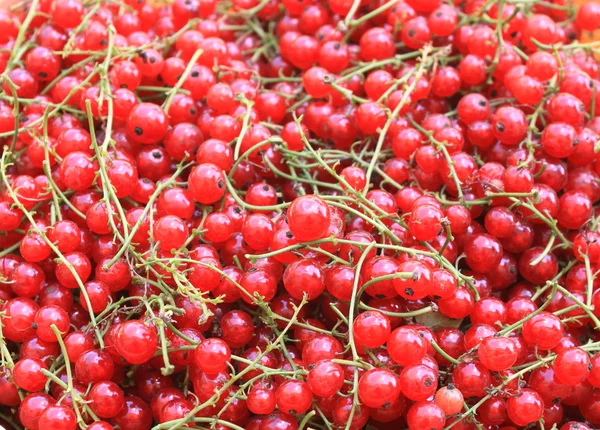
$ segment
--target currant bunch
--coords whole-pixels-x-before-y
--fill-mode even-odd
[[[160,430],[183,428],[271,430],[327,429],[514,430],[520,428],[591,429],[600,427],[600,235],[597,209],[600,198],[600,76],[598,43],[579,40],[600,25],[600,3],[588,3],[577,10],[567,1],[315,0],[175,0],[166,4],[143,0],[25,0],[0,15],[0,424],[17,429]]]

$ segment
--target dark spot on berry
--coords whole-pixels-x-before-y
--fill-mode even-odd
[[[573,146],[577,146],[579,143],[579,139],[575,139],[573,143]]]
[[[150,57],[149,60],[150,63],[153,64],[157,62],[155,61],[157,61],[155,57]]]
[[[333,46],[333,47],[335,50],[339,50],[341,48],[341,44],[339,43],[335,43]]]
[[[510,266],[509,268],[509,272],[514,275],[515,274],[517,273],[517,270],[515,266]]]
[[[126,89],[128,87],[127,84],[122,84],[121,83],[120,88],[122,88]]]
[[[479,103],[479,104],[481,107],[485,107],[487,104],[488,103],[484,100],[480,100]]]
[[[426,387],[431,387],[433,383],[433,380],[430,378],[426,378],[424,381],[425,388]]]
[[[233,208],[233,212],[237,214],[238,214],[242,213],[242,208],[238,206],[234,206]]]
[[[408,36],[412,38],[413,37],[415,36],[415,30],[411,29],[408,32]]]
[[[405,290],[405,294],[410,297],[412,297],[414,295],[414,291],[410,288],[406,288]]]
[[[47,73],[45,72],[39,72],[38,75],[39,77],[44,78],[48,77]]]
[[[291,414],[296,414],[296,411],[292,409],[290,409],[289,412]]]
[[[143,134],[143,130],[140,126],[134,128],[134,132],[137,136],[141,136]]]
[[[162,76],[160,75],[157,76],[157,81],[162,82],[164,82]]]
[[[440,17],[444,15],[441,13],[443,12],[439,11],[435,14],[436,17]]]
[[[142,178],[142,182],[145,184],[150,184],[151,182],[150,180],[146,178]]]
[[[264,185],[263,187],[263,191],[269,191],[270,189],[271,188],[267,185]]]
[[[104,39],[102,39],[99,44],[101,45],[99,46],[106,46],[108,45],[108,41]]]
[[[501,133],[505,131],[505,127],[503,123],[499,122],[497,123],[496,124],[496,130]]]
[[[161,155],[160,151],[153,151],[152,153],[152,157],[155,159],[161,159],[162,157],[162,153]]]
[[[191,77],[196,78],[199,76],[199,72],[198,71],[194,71],[191,73]]]
[[[492,97],[492,98],[496,97],[498,93],[497,92],[496,90],[492,90],[490,94]]]
[[[34,321],[31,325],[31,328],[35,330],[37,329],[37,325]]]
[[[195,115],[197,114],[197,110],[194,108],[190,108],[189,111],[191,115]]]
[[[381,407],[384,409],[387,409],[391,404],[390,402],[388,402],[384,403]]]
[[[287,230],[289,231],[286,231],[285,235],[288,239],[292,239],[294,237],[292,233],[290,232],[292,231]]]
[[[552,400],[553,405],[554,404],[558,404],[561,400],[561,398],[559,397]]]
[[[513,32],[509,35],[514,38],[515,37],[518,35],[518,32],[516,31]]]
[[[224,184],[224,180],[219,180],[217,183],[218,188],[220,188],[220,189],[224,187],[225,183]]]

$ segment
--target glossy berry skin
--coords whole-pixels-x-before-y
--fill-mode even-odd
[[[517,425],[524,426],[539,420],[543,413],[544,405],[540,396],[536,391],[529,389],[523,389],[520,393],[515,396],[508,399],[507,406],[507,412],[510,419]]]
[[[579,27],[584,30],[592,31],[597,28],[597,19],[600,15],[600,9],[596,3],[591,3],[582,5],[578,12],[576,16],[576,22]]]
[[[12,290],[18,295],[22,297],[33,297],[40,293],[45,279],[45,276],[39,265],[32,263],[23,262],[15,268],[12,274]]]
[[[420,335],[418,331],[410,327],[404,326],[399,327],[392,331],[387,341],[387,349],[392,359],[401,366],[405,367],[418,364],[423,358],[427,352],[427,345],[425,340]]]
[[[272,243],[274,235],[274,229],[273,224],[267,216],[262,214],[253,214],[246,217],[242,227],[242,235],[246,243],[255,251],[262,251],[268,248]]]
[[[434,430],[442,430],[446,422],[446,417],[441,408],[434,403],[430,403],[422,401],[416,403],[409,409],[407,417],[407,422],[409,430],[429,429]]]
[[[420,364],[418,365],[408,366],[403,369],[400,375],[400,385],[402,394],[410,400],[419,401],[425,400],[431,396],[436,392],[438,383],[438,376],[436,371],[425,365]]]
[[[554,348],[560,341],[563,335],[563,329],[560,319],[554,315],[547,312],[540,312],[532,318],[528,320],[524,323],[522,332],[524,340],[531,345],[535,345],[542,350],[548,350]]]
[[[226,179],[221,169],[215,165],[209,163],[205,163],[197,166],[192,170],[188,179],[188,189],[196,201],[202,204],[213,204],[225,195],[226,185]]]
[[[65,310],[58,306],[49,305],[51,306],[44,306],[38,310],[35,317],[36,333],[41,339],[47,342],[58,342],[57,336],[65,337],[70,327],[69,315]],[[58,331],[58,336],[52,328],[53,324]]]
[[[81,354],[75,364],[75,375],[80,382],[84,384],[93,383],[109,380],[111,379],[114,373],[114,363],[109,353],[99,350],[92,349]]]
[[[574,127],[568,124],[556,122],[549,125],[545,128],[541,138],[542,147],[546,153],[556,158],[566,158],[575,150],[577,134]]]
[[[353,331],[354,337],[357,343],[367,348],[376,348],[382,345],[387,341],[391,331],[391,326],[389,318],[382,313],[377,311],[367,311],[358,315],[353,324]]]
[[[75,252],[64,255],[65,259],[71,266],[75,274],[71,270],[66,264],[62,262],[56,265],[55,273],[56,277],[60,284],[67,288],[74,289],[80,287],[80,282],[83,283],[88,279],[91,273],[91,263],[87,256],[80,252]]]
[[[478,357],[483,365],[490,370],[495,371],[505,370],[513,366],[518,357],[518,353],[516,347],[510,338],[500,337],[489,337],[482,340],[478,349]]]
[[[435,397],[435,403],[443,410],[446,415],[452,415],[458,413],[463,409],[464,403],[464,398],[461,392],[451,383],[446,386],[441,388],[436,392]]]
[[[586,352],[579,348],[567,348],[558,354],[554,363],[554,371],[557,379],[561,382],[567,385],[574,386],[585,380],[589,376],[591,364],[589,356]]]
[[[39,307],[37,303],[30,299],[17,297],[8,301],[4,306],[4,314],[2,318],[3,328],[3,335],[9,340],[15,342],[22,342],[36,333],[33,326]],[[11,324],[6,324],[8,320]]]
[[[89,188],[94,182],[98,168],[97,162],[93,161],[88,154],[81,152],[72,152],[65,156],[59,166],[59,176],[62,183],[69,188],[75,191],[83,191]]]
[[[41,414],[50,406],[56,403],[55,399],[44,393],[32,393],[24,398],[19,407],[19,419],[21,423],[29,429],[36,430],[40,428],[38,424]]]
[[[321,360],[328,360],[338,358],[342,351],[342,346],[334,337],[327,335],[319,335],[315,336],[305,344],[302,350],[302,360],[307,367]]]
[[[276,392],[277,406],[282,412],[291,414],[296,413],[301,414],[307,412],[312,403],[313,395],[309,387],[305,382],[294,380],[287,380],[279,386]]]
[[[298,198],[294,200],[288,209],[287,215],[289,228],[296,239],[300,242],[307,242],[319,239],[324,236],[329,226],[331,216],[329,208],[325,202],[320,198],[316,196],[307,195]]]
[[[250,304],[254,304],[254,300],[257,296],[262,298],[265,302],[269,302],[275,297],[277,286],[277,281],[271,273],[261,269],[244,273],[239,281],[239,283],[245,292],[242,292],[241,297],[244,301]]]
[[[288,414],[281,412],[277,411],[272,414],[268,415],[259,425],[258,430],[270,430],[274,429],[289,430],[298,430],[298,424],[294,417]]]
[[[400,395],[401,390],[399,380],[390,370],[384,369],[370,369],[361,376],[359,380],[358,391],[359,398],[364,405],[373,408],[377,408],[384,407],[394,402]]]
[[[525,114],[520,109],[512,107],[500,107],[494,114],[492,118],[492,124],[495,136],[499,140],[504,144],[512,146],[518,144],[526,137],[527,129],[527,124]]]
[[[76,251],[81,242],[81,232],[79,227],[74,222],[67,220],[62,220],[55,223],[46,233],[49,240],[53,242],[62,253],[67,253]]]
[[[221,319],[220,324],[222,332],[222,339],[228,344],[230,348],[239,348],[244,346],[253,338],[254,324],[252,318],[249,314],[243,311],[234,310],[225,314]]]
[[[309,370],[307,378],[307,382],[313,394],[316,396],[324,398],[329,398],[338,392],[344,386],[344,372],[341,366],[329,360],[323,360],[314,364]]]
[[[226,370],[226,369],[231,357],[231,353],[228,345],[223,340],[216,338],[211,338],[203,341],[197,346],[194,355],[194,361],[201,370],[209,374],[214,374]]]
[[[141,321],[133,320],[122,324],[117,333],[116,337],[115,346],[118,352],[131,364],[141,364],[147,362],[154,354],[158,346],[158,337],[156,333],[156,329],[145,324]]]
[[[496,238],[490,235],[484,234],[474,236],[465,247],[465,252],[467,263],[471,269],[482,274],[488,272],[496,267],[502,258],[502,246]]]
[[[152,427],[152,415],[150,407],[140,398],[135,396],[127,396],[125,399],[125,405],[118,415],[112,419],[113,423],[121,428],[130,428],[134,430],[141,430]]]
[[[48,370],[47,366],[41,360],[30,358],[23,358],[16,363],[12,371],[13,378],[16,385],[26,391],[33,392],[41,391],[44,387],[47,381],[47,377],[41,373],[42,369]]]
[[[75,430],[77,427],[77,419],[74,411],[69,407],[62,405],[52,405],[47,408],[40,416],[38,423],[39,428],[43,429],[46,428],[50,428],[60,430]]]
[[[184,245],[189,236],[189,229],[182,219],[176,216],[168,215],[158,219],[154,224],[153,228],[154,240],[159,243],[160,247],[165,250],[179,249]]]
[[[149,103],[140,103],[132,109],[127,120],[127,129],[129,137],[135,141],[144,144],[151,144],[158,143],[166,136],[168,128],[168,120],[164,111],[156,105]]]
[[[111,418],[117,415],[121,410],[125,404],[125,400],[123,392],[116,383],[109,381],[105,381],[97,383],[93,386],[89,393],[90,405],[95,414],[102,418]]]
[[[424,241],[431,241],[436,237],[441,228],[441,220],[444,215],[440,209],[431,205],[420,205],[411,212],[408,222],[409,229],[416,239]]]
[[[247,399],[247,406],[250,411],[255,414],[270,414],[275,410],[276,404],[275,395],[273,389],[265,384],[258,383],[258,384],[253,385],[248,394]],[[264,387],[260,385],[265,385]]]
[[[319,297],[325,289],[325,277],[319,263],[313,259],[305,259],[292,262],[285,270],[283,276],[283,285],[290,296],[297,300],[302,300],[305,294],[308,300],[313,300]]]
[[[418,261],[411,260],[400,263],[397,274],[403,274],[403,277],[396,277],[392,279],[392,283],[397,293],[402,297],[408,300],[418,300],[423,298],[430,294],[432,285],[433,275],[429,267],[425,263]]]
[[[474,397],[482,397],[485,395],[485,391],[492,383],[492,378],[489,370],[479,362],[466,363],[464,362],[456,366],[452,374],[453,382],[458,389],[462,392],[465,398]]]

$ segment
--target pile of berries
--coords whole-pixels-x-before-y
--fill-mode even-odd
[[[163,5],[137,0],[26,0],[0,15],[0,426],[33,430],[161,430],[187,428],[226,430],[378,429],[440,430],[597,429],[600,425],[600,215],[595,208],[600,196],[600,42],[579,43],[580,34],[600,25],[600,4],[590,3],[575,11],[569,0],[176,0]]]

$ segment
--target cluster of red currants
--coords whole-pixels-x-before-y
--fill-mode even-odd
[[[592,429],[600,427],[600,221],[594,207],[600,200],[600,67],[600,43],[579,43],[579,35],[600,25],[600,4],[590,3],[575,11],[569,0],[175,0],[164,6],[140,0],[28,0],[0,16],[0,423],[19,430],[160,430],[190,428],[225,430],[379,429],[440,430]]]

